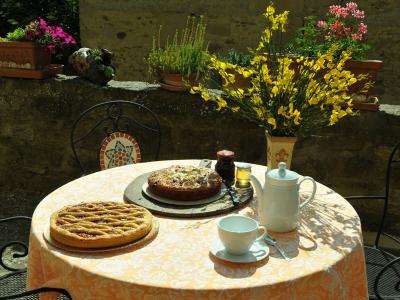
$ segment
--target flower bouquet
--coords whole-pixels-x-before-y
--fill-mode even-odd
[[[273,43],[274,35],[284,33],[287,22],[288,10],[280,14],[275,13],[274,7],[269,5],[264,15],[267,19],[268,25],[263,32],[257,48],[251,51],[252,55],[250,66],[244,67],[224,62],[211,55],[208,71],[218,72],[223,79],[218,91],[210,90],[201,84],[191,88],[191,92],[200,94],[205,101],[214,103],[217,111],[224,109],[230,110],[255,123],[266,130],[267,138],[267,146],[268,166],[274,168],[281,161],[285,161],[290,166],[293,147],[297,135],[300,130],[306,131],[323,126],[332,126],[345,117],[356,115],[352,109],[352,100],[349,94],[349,86],[361,80],[365,80],[365,75],[355,75],[344,69],[344,65],[351,57],[351,53],[346,51],[338,52],[338,47],[335,43],[325,53],[321,54],[315,59],[304,55],[294,56],[288,56],[281,53],[282,48],[278,47]],[[232,84],[236,81],[235,72],[251,80],[251,86],[246,91],[240,88],[232,89]],[[276,142],[284,141],[275,148]],[[339,59],[334,58],[339,52]]]

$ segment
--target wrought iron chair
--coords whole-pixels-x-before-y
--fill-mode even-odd
[[[39,294],[47,292],[57,292],[61,294],[57,299],[67,299],[71,300],[72,299],[69,293],[64,289],[59,288],[43,287],[32,290],[26,290],[26,271],[27,271],[25,263],[21,261],[28,256],[27,236],[24,240],[18,241],[15,240],[11,241],[6,241],[0,249],[0,265],[6,272],[4,275],[0,276],[0,300],[7,299],[39,299]],[[0,219],[0,224],[6,224],[6,222],[17,221],[26,221],[28,226],[31,221],[31,217],[21,216],[12,217]]]
[[[123,165],[145,161],[157,160],[159,155],[161,140],[161,134],[160,123],[157,115],[144,105],[130,101],[120,100],[114,100],[97,104],[84,111],[73,123],[70,138],[71,145],[74,157],[81,170],[83,175],[99,169],[99,164],[101,170]],[[93,152],[96,150],[98,154],[98,159],[97,163],[93,163]],[[94,145],[101,145],[95,149]],[[86,161],[85,166],[82,161]]]
[[[383,210],[378,230],[374,244],[372,246],[366,245],[364,247],[367,269],[368,286],[370,299],[400,299],[400,258],[398,254],[389,249],[384,248],[379,245],[381,235],[384,235],[400,245],[400,240],[397,238],[383,231],[385,220],[387,213],[390,194],[391,176],[396,165],[400,167],[400,160],[398,156],[400,153],[400,142],[394,148],[391,153],[387,164],[385,186],[385,195],[357,196],[344,197],[349,200],[383,200]]]

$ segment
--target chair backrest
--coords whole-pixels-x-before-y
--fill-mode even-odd
[[[394,167],[400,166],[400,143],[396,144],[391,153],[388,160],[386,169],[385,186],[385,193],[382,199],[384,200],[384,204],[382,216],[380,221],[378,230],[375,242],[375,246],[378,247],[380,238],[382,234],[390,238],[396,242],[400,244],[400,240],[387,233],[383,232],[384,225],[388,209],[390,195],[391,193],[391,185],[393,180],[392,175]]]
[[[135,102],[123,100],[115,100],[97,104],[84,111],[75,121],[72,126],[70,140],[73,154],[76,161],[81,170],[83,175],[92,171],[101,170],[123,165],[145,161],[157,160],[159,155],[161,140],[161,134],[160,123],[157,115],[144,105]]]

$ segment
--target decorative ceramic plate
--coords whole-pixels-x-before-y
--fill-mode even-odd
[[[162,203],[175,205],[190,206],[204,204],[210,203],[215,201],[221,198],[225,195],[227,191],[225,186],[223,183],[221,186],[221,190],[215,195],[211,197],[202,199],[189,201],[177,200],[170,199],[166,198],[156,195],[150,191],[149,187],[147,182],[145,182],[142,187],[142,189],[143,193],[152,199],[158,201]]]
[[[130,135],[126,133],[118,132],[114,132],[103,140],[101,148],[99,157],[100,161],[100,169],[103,170],[115,167],[141,162],[141,157],[140,148],[136,140]]]
[[[143,189],[143,185],[147,183],[148,177],[152,172],[148,172],[140,175],[134,179],[128,185],[124,191],[123,198],[126,203],[132,203],[144,207],[153,213],[153,214],[165,216],[183,218],[193,218],[213,216],[219,215],[240,209],[246,206],[253,197],[253,188],[251,187],[244,189],[235,189],[238,195],[239,203],[234,203],[228,193],[223,194],[220,198],[210,203],[184,206],[182,205],[168,204],[153,200],[151,196],[146,195]]]

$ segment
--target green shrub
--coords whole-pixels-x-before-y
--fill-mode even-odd
[[[20,28],[18,28],[11,32],[7,33],[6,39],[10,41],[26,41],[25,35],[25,31],[24,29],[19,27]]]
[[[251,60],[251,56],[252,55],[237,51],[234,49],[230,49],[227,54],[227,56],[224,56],[219,59],[224,62],[229,63],[243,67],[247,67],[250,66]]]

